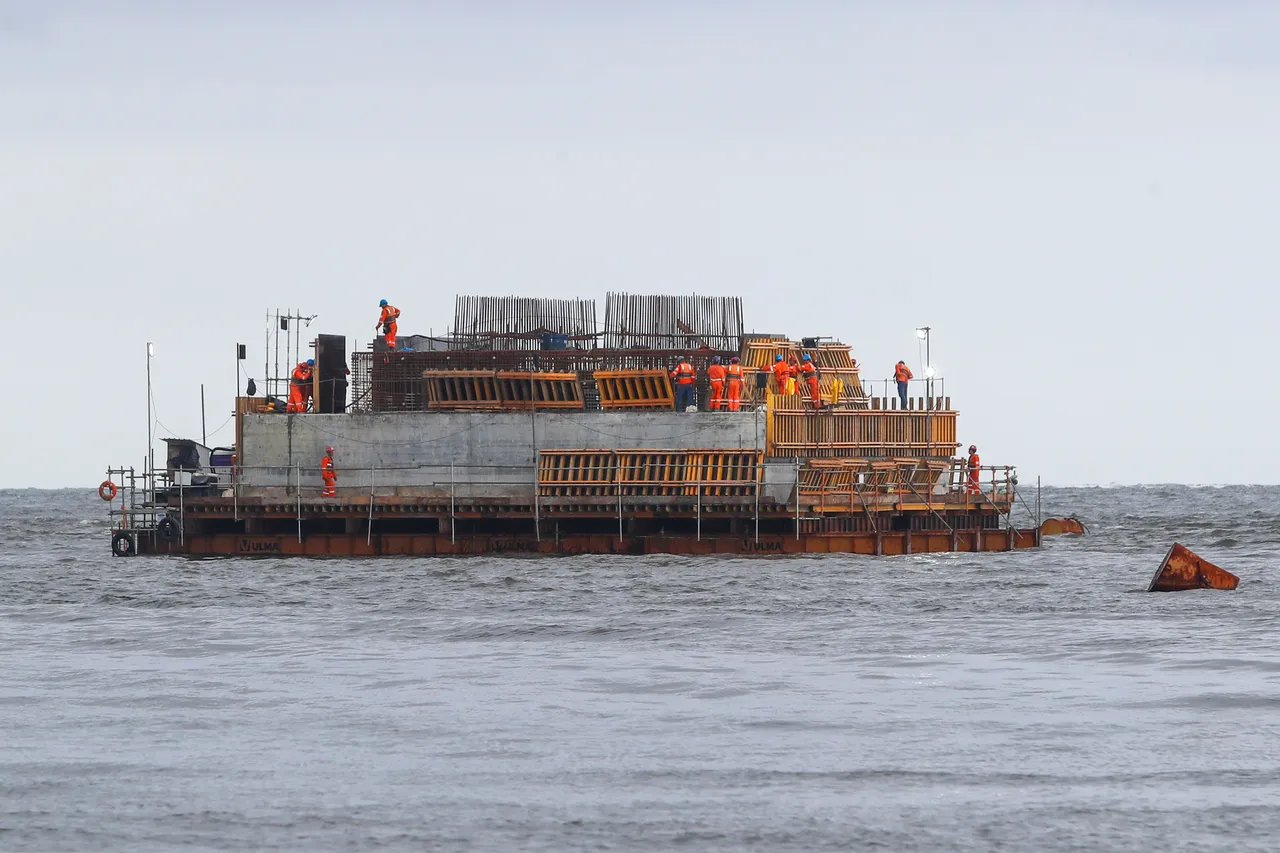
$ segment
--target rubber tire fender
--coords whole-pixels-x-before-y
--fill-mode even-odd
[[[166,515],[157,523],[157,535],[163,541],[171,543],[179,539],[181,533],[179,522],[171,516]]]
[[[118,557],[126,557],[136,555],[136,548],[133,537],[128,533],[124,531],[116,531],[113,535],[111,541],[111,549],[113,554]]]

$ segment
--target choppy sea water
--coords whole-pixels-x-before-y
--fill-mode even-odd
[[[1048,514],[1079,513],[1091,535],[1052,539],[1037,553],[785,559],[577,558],[339,560],[112,558],[102,505],[91,492],[0,491],[0,850],[509,850],[1272,851],[1280,848],[1280,599],[1280,487],[1046,490]],[[1238,591],[1146,595],[1141,590],[1174,539],[1243,577]]]

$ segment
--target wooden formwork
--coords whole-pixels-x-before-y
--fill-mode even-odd
[[[602,410],[648,409],[674,409],[674,393],[669,375],[666,370],[618,370],[614,371],[595,371],[593,375],[600,393],[600,405]]]
[[[853,410],[806,410],[795,406],[796,396],[774,395],[770,397],[766,426],[767,450],[770,456],[819,457],[824,456],[903,457],[951,457],[959,446],[956,440],[956,413],[947,411]]]
[[[582,409],[584,405],[581,384],[575,374],[512,371],[454,370],[427,370],[422,373],[428,408],[452,410],[558,408]]]
[[[696,450],[637,449],[629,450],[540,450],[539,471],[539,494],[545,497],[624,496],[749,496],[754,494],[762,474],[762,452],[753,450],[700,449]]]
[[[808,460],[800,472],[800,489],[802,494],[823,496],[856,494],[869,492],[882,493],[912,494],[929,501],[936,485],[954,466],[951,460],[907,458],[875,459],[837,458],[816,458]]]

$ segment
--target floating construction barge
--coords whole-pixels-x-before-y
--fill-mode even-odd
[[[885,555],[954,551],[1004,551],[1040,545],[1039,508],[1021,503],[1031,527],[1016,526],[1017,478],[1012,466],[969,467],[957,454],[957,413],[928,379],[906,400],[866,392],[849,345],[827,339],[744,334],[739,299],[609,294],[604,328],[596,328],[594,302],[459,297],[451,334],[439,338],[404,336],[390,350],[382,339],[346,358],[344,337],[320,335],[304,344],[295,328],[283,348],[316,360],[310,409],[299,414],[277,411],[287,379],[268,378],[262,396],[235,397],[235,447],[208,448],[190,439],[168,439],[165,465],[110,469],[100,492],[110,502],[115,554],[374,556],[499,553],[749,554],[834,552]],[[737,410],[709,410],[708,364],[740,358],[745,384]],[[804,384],[788,395],[767,369],[778,357],[809,357],[820,373],[817,406]],[[697,411],[675,411],[670,369],[683,360],[695,366]],[[320,465],[327,446],[335,448],[336,493],[325,497]]]

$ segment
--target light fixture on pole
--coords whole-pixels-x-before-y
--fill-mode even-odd
[[[147,342],[146,349],[147,359],[146,366],[147,388],[147,419],[148,451],[146,457],[146,468],[147,482],[150,483],[150,475],[154,470],[153,435],[153,425],[151,404],[152,398],[151,373],[151,361],[154,355],[154,347],[152,342]]]
[[[926,397],[932,399],[932,380],[934,373],[931,362],[930,343],[931,326],[916,327],[916,334],[918,339],[924,341],[925,349],[925,358],[924,373],[926,377]]]

